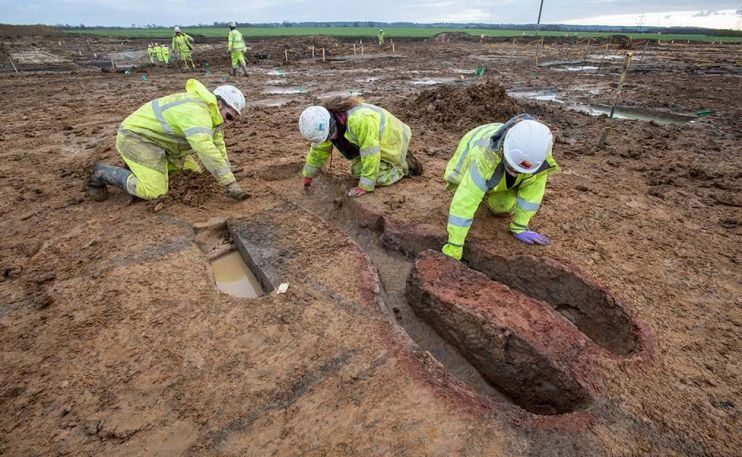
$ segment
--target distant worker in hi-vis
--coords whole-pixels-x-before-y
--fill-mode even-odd
[[[246,49],[246,47],[243,36],[239,30],[237,30],[235,21],[229,24],[230,30],[228,37],[228,52],[230,53],[231,63],[231,72],[232,76],[237,76],[238,64],[241,69],[244,76],[248,76],[247,68],[244,54]]]
[[[150,43],[148,46],[147,50],[147,54],[151,64],[154,64],[154,61],[156,54],[152,44]]]
[[[169,48],[165,45],[161,45],[162,51],[161,50],[164,64],[168,64],[170,60],[170,52]]]
[[[330,156],[334,145],[345,159],[351,160],[351,175],[359,179],[358,184],[348,192],[348,196],[355,197],[371,192],[378,186],[388,186],[409,175],[421,175],[422,167],[419,162],[408,150],[412,133],[409,127],[386,110],[380,107],[366,103],[355,97],[333,99],[324,106],[311,106],[303,111],[299,120],[299,128],[302,135],[311,144],[303,171],[305,191],[309,189],[313,179]]]
[[[516,239],[527,244],[547,245],[551,242],[547,237],[529,229],[529,222],[539,209],[549,175],[560,170],[551,153],[553,135],[548,127],[524,113],[505,122],[483,125],[468,132],[461,140],[455,153],[447,165],[444,176],[448,189],[455,192],[450,205],[447,228],[449,240],[442,249],[443,253],[457,260],[461,260],[465,240],[479,205],[484,200],[491,211],[497,215],[513,215],[508,229]]]
[[[191,68],[195,69],[195,65],[192,59],[191,55],[194,39],[188,35],[182,32],[180,28],[176,26],[174,29],[174,34],[172,40],[172,50],[180,56],[179,65],[181,60],[185,65],[186,69],[189,69],[189,63]]]
[[[155,43],[154,48],[154,53],[157,59],[158,63],[160,63],[164,62],[164,59],[162,51],[162,47],[159,43]]]

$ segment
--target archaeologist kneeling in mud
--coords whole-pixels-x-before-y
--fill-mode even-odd
[[[240,200],[248,196],[236,182],[228,157],[222,129],[225,121],[232,121],[238,117],[245,105],[245,99],[241,91],[234,86],[224,85],[216,88],[213,93],[195,79],[190,79],[186,84],[186,91],[157,99],[144,105],[125,119],[119,128],[116,141],[116,147],[129,169],[97,163],[87,184],[88,194],[97,201],[105,200],[108,196],[106,185],[113,185],[137,197],[148,200],[158,198],[168,191],[168,173],[185,169],[201,173],[201,167],[190,154],[194,152],[207,169],[225,189],[227,196]]]
[[[495,215],[513,215],[508,229],[516,239],[527,244],[546,245],[550,243],[549,238],[528,229],[528,223],[537,211],[543,197],[548,176],[560,170],[551,153],[553,135],[548,127],[525,114],[510,119],[506,124],[496,123],[481,126],[469,132],[462,138],[454,155],[447,165],[444,176],[448,190],[456,190],[450,205],[447,229],[449,242],[442,248],[443,253],[457,260],[461,259],[465,240],[475,214],[482,200],[486,198],[486,204]]]
[[[309,188],[313,179],[331,154],[334,145],[346,159],[351,160],[351,174],[359,179],[358,186],[351,189],[347,195],[351,197],[357,197],[374,190],[375,186],[389,186],[407,175],[419,175],[423,172],[421,164],[408,150],[411,133],[410,128],[383,108],[364,103],[358,98],[334,98],[325,106],[312,106],[303,111],[299,120],[300,132],[305,139],[312,142],[303,171],[305,189]]]

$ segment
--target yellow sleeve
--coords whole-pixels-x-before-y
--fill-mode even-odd
[[[511,222],[509,226],[509,230],[514,233],[519,233],[528,230],[528,224],[530,220],[537,212],[544,194],[548,175],[547,173],[540,173],[523,182],[517,192],[515,211]]]
[[[313,143],[310,148],[302,173],[304,177],[314,178],[319,171],[330,156],[333,147],[331,141],[326,141],[318,144]]]

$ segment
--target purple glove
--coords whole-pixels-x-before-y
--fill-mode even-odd
[[[535,244],[540,245],[549,245],[551,241],[547,237],[533,231],[525,231],[520,233],[512,233],[515,238],[524,243],[531,245]]]

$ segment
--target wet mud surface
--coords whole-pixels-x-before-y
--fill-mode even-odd
[[[658,43],[637,52],[621,99],[625,108],[693,116],[682,123],[616,120],[604,149],[594,149],[607,121],[548,101],[508,97],[512,91],[553,91],[570,103],[610,105],[618,79],[622,51],[614,47],[601,65],[598,44],[559,39],[540,50],[535,42],[400,41],[392,51],[368,45],[362,58],[353,52],[353,43],[321,37],[251,41],[249,77],[230,78],[222,41],[199,40],[195,54],[200,71],[182,74],[175,66],[101,70],[90,63],[115,53],[124,62],[147,42],[50,35],[41,29],[31,36],[3,36],[3,55],[30,56],[17,75],[5,62],[0,70],[0,95],[9,117],[0,127],[1,231],[0,258],[0,452],[9,455],[642,455],[736,456],[741,382],[740,225],[742,111],[733,101],[741,89],[737,45]],[[181,173],[172,177],[169,194],[158,202],[139,202],[113,189],[107,202],[90,202],[82,191],[88,168],[97,160],[121,165],[114,146],[116,128],[125,116],[150,99],[181,90],[189,76],[213,87],[226,81],[244,90],[249,105],[243,117],[224,131],[231,162],[245,168],[235,176],[251,198],[232,202],[207,174]],[[507,233],[507,221],[480,209],[473,225],[462,264],[423,251],[441,248],[450,198],[441,181],[445,164],[466,130],[525,111],[551,125],[557,135],[553,154],[564,171],[550,178],[544,201],[531,226],[555,241],[547,249],[521,245]],[[353,184],[346,161],[336,154],[305,193],[300,174],[307,147],[295,128],[300,111],[325,93],[362,92],[365,100],[388,108],[413,128],[412,148],[426,172],[352,201],[343,195]],[[237,247],[267,292],[257,299],[234,298],[218,290],[209,261]],[[569,64],[538,66],[536,60],[602,67],[597,71],[559,71]],[[299,93],[265,95],[265,86],[305,88]],[[327,62],[311,58],[311,46],[326,47]],[[288,282],[286,294],[273,290]]]

